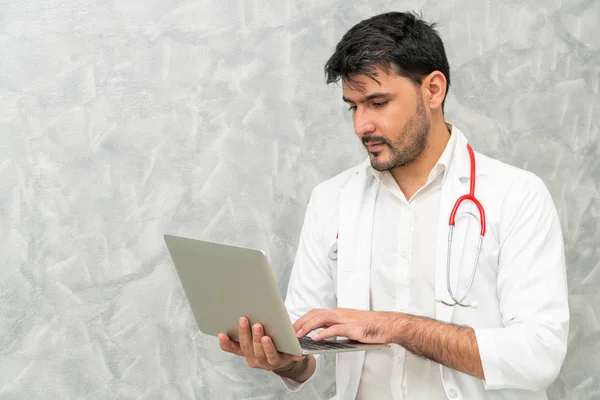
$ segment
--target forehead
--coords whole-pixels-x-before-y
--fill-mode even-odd
[[[362,74],[357,74],[351,75],[347,78],[342,80],[342,87],[344,97],[351,99],[355,97],[359,98],[377,92],[401,93],[414,92],[406,90],[414,86],[411,80],[405,77],[400,76],[393,72],[387,73],[381,69],[377,69],[373,77]]]

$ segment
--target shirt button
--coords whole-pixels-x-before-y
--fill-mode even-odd
[[[450,389],[448,392],[448,396],[453,399],[456,399],[458,397],[458,393],[457,390],[453,389]]]

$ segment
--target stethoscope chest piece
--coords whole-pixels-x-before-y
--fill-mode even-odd
[[[328,255],[330,259],[334,261],[337,260],[338,256],[338,247],[337,240],[331,247]]]

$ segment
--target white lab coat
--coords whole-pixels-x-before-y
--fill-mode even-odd
[[[487,225],[475,280],[467,300],[479,302],[479,309],[436,305],[436,320],[474,327],[486,378],[486,382],[440,365],[441,378],[449,399],[546,399],[545,390],[557,377],[566,353],[569,319],[563,239],[558,216],[550,195],[542,181],[534,175],[475,152],[477,170],[475,194],[485,208]],[[370,266],[373,213],[379,182],[367,172],[368,160],[315,187],[308,206],[286,298],[286,306],[293,321],[312,309],[342,307],[369,311]],[[454,126],[451,134],[457,134],[457,147],[443,184],[436,252],[435,277],[435,295],[447,301],[446,273],[449,215],[457,199],[469,192],[470,164],[466,137]],[[463,203],[457,217],[453,240],[451,284],[461,293],[470,279],[479,234],[478,211],[469,201]],[[336,354],[337,400],[351,400],[356,396],[364,360],[364,352]],[[328,254],[339,230],[338,261],[329,260]],[[329,356],[319,356],[317,362],[317,373],[322,370]],[[298,390],[300,386],[284,379],[284,383],[292,390]]]

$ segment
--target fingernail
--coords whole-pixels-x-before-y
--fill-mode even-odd
[[[301,329],[296,332],[297,337],[299,337],[303,334],[303,330]]]
[[[239,323],[241,327],[246,327],[246,320],[243,316],[241,319],[240,317]]]

